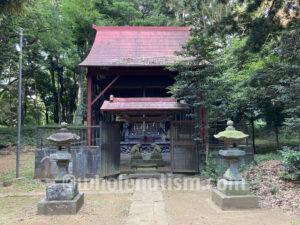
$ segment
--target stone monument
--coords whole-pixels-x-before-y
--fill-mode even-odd
[[[69,162],[73,158],[70,152],[71,148],[71,143],[77,141],[81,138],[75,134],[67,132],[67,123],[62,123],[62,128],[59,133],[56,133],[47,138],[47,140],[56,144],[58,149],[57,153],[50,155],[50,158],[56,161],[58,169],[58,173],[55,179],[55,183],[46,188],[46,198],[40,201],[37,206],[38,208],[38,214],[45,215],[63,215],[76,214],[80,209],[83,204],[84,200],[84,194],[78,192],[78,183],[72,179],[72,175],[68,173]]]
[[[243,140],[249,136],[240,131],[238,131],[233,127],[233,123],[230,119],[227,123],[228,126],[225,131],[220,132],[216,135],[213,136],[220,140],[224,141],[225,150],[220,150],[219,154],[225,158],[229,166],[222,179],[219,180],[217,184],[217,189],[212,191],[212,201],[222,209],[224,210],[235,209],[243,209],[258,208],[258,198],[250,192],[248,183],[246,183],[239,172],[238,164],[239,158],[245,155],[245,152],[237,148],[238,144]]]

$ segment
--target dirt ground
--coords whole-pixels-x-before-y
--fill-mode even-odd
[[[9,171],[10,170],[15,169],[16,165],[16,157],[15,148],[17,147],[10,147],[5,149],[7,150],[5,151],[1,151],[4,152],[4,155],[0,155],[0,175],[1,175]],[[22,165],[30,160],[34,160],[34,152],[30,151],[29,147],[27,147],[23,150],[22,151],[20,157],[20,167],[22,167]]]
[[[204,191],[184,192],[177,191],[169,192],[164,192],[164,198],[167,212],[169,219],[169,223],[173,225],[225,225],[277,225],[300,225],[300,216],[284,214],[282,211],[276,210],[263,209],[230,211],[221,211],[210,199],[210,190],[202,190]]]
[[[21,157],[22,178],[17,180],[14,178],[15,160],[15,154],[0,155],[0,181],[12,180],[12,184],[7,187],[3,187],[2,182],[0,182],[0,224],[29,224],[44,225],[48,224],[69,225],[78,224],[82,225],[86,224],[115,225],[130,225],[129,215],[135,217],[144,218],[144,214],[140,215],[135,214],[131,207],[133,206],[133,193],[120,193],[118,188],[113,192],[107,192],[102,188],[102,184],[108,182],[108,186],[112,187],[122,181],[102,181],[98,188],[86,188],[85,182],[79,185],[81,191],[85,192],[85,202],[82,208],[77,215],[67,216],[41,216],[36,215],[38,202],[45,197],[45,190],[49,183],[43,183],[39,180],[32,179],[34,166],[34,152],[23,153]],[[222,211],[210,201],[210,186],[202,182],[207,188],[196,191],[177,191],[174,189],[166,189],[162,190],[161,206],[159,209],[155,206],[152,212],[164,210],[166,217],[166,224],[175,225],[225,225],[300,225],[300,215],[290,215],[280,210],[262,209],[235,211]],[[149,212],[149,206],[143,202],[139,208],[139,213]],[[154,218],[159,219],[159,214],[154,213]],[[144,224],[155,225],[150,223],[144,220]],[[153,205],[157,205],[157,201],[153,199]],[[129,187],[135,187],[135,181]],[[141,192],[141,196],[146,196],[147,190],[144,195]]]
[[[291,212],[300,215],[300,184],[288,180],[284,180],[280,178],[280,174],[284,169],[279,160],[273,160],[264,162],[259,165],[255,166],[248,170],[244,176],[248,181],[251,185],[252,192],[256,194],[261,199],[260,203],[263,208],[276,208]]]
[[[77,215],[67,216],[46,216],[36,215],[37,208],[36,204],[44,197],[40,196],[34,196],[4,197],[0,198],[0,203],[1,207],[0,212],[0,224],[18,224],[47,225],[62,225],[60,224],[68,225],[73,225],[78,224],[82,225],[87,224],[119,225],[123,224],[128,214],[130,205],[130,194],[105,194],[103,195],[85,195],[85,202],[82,208]]]

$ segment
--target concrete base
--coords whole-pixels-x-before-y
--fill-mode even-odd
[[[227,196],[246,195],[247,195],[251,194],[249,184],[244,181],[245,180],[235,181],[229,181],[225,179],[220,179],[217,184],[217,190],[218,190]]]
[[[248,209],[259,208],[258,199],[259,198],[251,194],[246,195],[242,195],[228,196],[217,190],[213,190],[212,193],[212,201],[223,210],[243,209]]]
[[[47,201],[46,198],[40,201],[37,205],[38,211],[37,209],[37,214],[40,215],[71,215],[75,214],[79,211],[82,206],[84,202],[84,193],[78,193],[76,197],[72,200],[58,201]]]

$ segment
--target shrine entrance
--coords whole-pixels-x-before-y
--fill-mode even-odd
[[[149,170],[161,172],[198,172],[198,159],[197,147],[194,138],[194,123],[191,121],[186,121],[174,120],[179,118],[179,114],[189,111],[189,107],[186,104],[178,102],[176,99],[168,97],[162,98],[116,98],[111,95],[109,101],[104,101],[100,111],[103,113],[109,113],[112,118],[113,116],[115,121],[120,123],[121,138],[120,147],[120,172],[127,173],[144,170],[145,171]],[[114,164],[111,159],[107,159],[110,165]],[[106,157],[114,154],[109,152]],[[113,139],[115,135],[110,134]]]
[[[184,120],[182,116],[185,113],[189,114],[190,108],[184,103],[172,97],[167,88],[174,84],[178,72],[167,68],[185,59],[174,53],[181,51],[182,46],[189,40],[189,27],[104,27],[92,25],[97,32],[94,43],[89,54],[80,66],[87,68],[87,127],[96,126],[102,123],[113,124],[119,124],[119,131],[112,127],[111,131],[103,131],[103,134],[108,133],[112,140],[105,139],[102,145],[101,171],[103,171],[103,175],[108,175],[118,171],[118,165],[121,171],[131,170],[154,169],[158,171],[189,172],[198,172],[196,165],[197,161],[197,148],[192,136],[193,130],[174,122]],[[91,129],[87,129],[87,146],[91,146],[92,141]],[[120,136],[119,149],[115,143],[118,135]],[[110,134],[110,132],[118,132],[118,134]],[[118,150],[119,156],[115,155]]]

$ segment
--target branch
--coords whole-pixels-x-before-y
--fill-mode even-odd
[[[19,80],[18,79],[17,77],[16,79],[12,81],[5,85],[1,85],[0,87],[4,89],[0,92],[0,98],[1,96],[1,95],[7,91],[10,87],[10,85]]]

